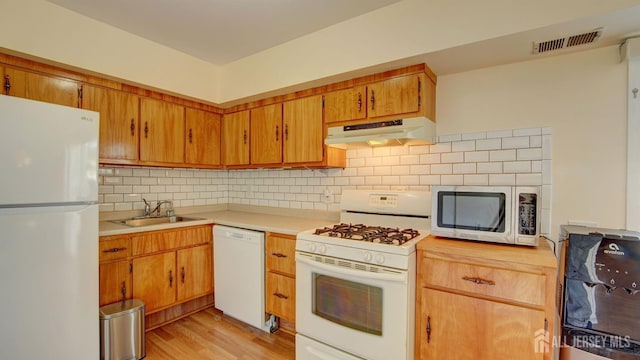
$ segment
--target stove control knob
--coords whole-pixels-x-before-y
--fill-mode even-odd
[[[373,258],[373,255],[368,251],[364,253],[364,261],[369,262],[371,262]]]
[[[384,263],[385,259],[383,255],[382,254],[378,254],[375,259],[378,264],[380,264]]]
[[[309,250],[312,252],[316,252],[316,249],[317,247],[315,243],[311,243],[310,245],[309,243]]]
[[[326,253],[326,246],[324,244],[320,244],[319,246],[318,244],[318,253],[322,254]]]

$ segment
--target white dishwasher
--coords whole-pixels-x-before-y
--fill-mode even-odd
[[[214,251],[215,307],[223,311],[227,315],[267,332],[271,330],[272,318],[265,320],[265,305],[264,290],[265,286],[264,233],[262,232],[218,225],[214,225],[213,229],[214,241]]]

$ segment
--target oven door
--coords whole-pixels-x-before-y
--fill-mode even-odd
[[[366,264],[297,252],[296,257],[296,324],[297,332],[310,338],[356,356],[368,359],[413,359],[413,334],[415,309],[413,300],[415,289],[415,257],[410,257],[411,263],[409,271],[376,267]]]

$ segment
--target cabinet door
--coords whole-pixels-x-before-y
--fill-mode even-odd
[[[133,297],[143,300],[146,305],[146,313],[151,313],[156,310],[170,305],[175,302],[178,277],[175,270],[176,256],[176,252],[168,252],[155,255],[146,256],[133,259]]]
[[[82,104],[84,109],[96,111],[100,113],[100,124],[99,159],[113,159],[134,160],[138,160],[138,133],[139,129],[138,124],[138,109],[139,101],[137,96],[123,92],[88,85],[83,86],[83,99]]]
[[[409,75],[407,76],[395,78],[370,84],[368,87],[369,95],[368,114],[369,118],[416,112],[420,109],[420,80],[418,75]]]
[[[181,250],[177,251],[179,281],[178,288],[177,300],[180,301],[210,293],[212,290],[212,247],[210,243],[206,245]]]
[[[282,104],[275,104],[273,105],[265,106],[251,110],[250,118],[251,142],[251,164],[273,164],[282,162]]]
[[[132,299],[131,275],[130,270],[130,262],[126,260],[101,264],[99,266],[99,304],[100,306],[123,300],[124,299]]]
[[[142,98],[140,102],[140,119],[141,125],[140,148],[140,160],[144,161],[159,162],[180,163],[184,163],[184,107],[162,101]]]
[[[266,239],[266,260],[267,270],[276,272],[288,275],[295,276],[295,237],[289,238],[282,236],[278,236],[269,234]]]
[[[366,87],[362,86],[331,92],[324,95],[324,119],[325,123],[329,123],[352,120],[361,119],[365,118],[367,113],[367,100]]]
[[[249,164],[249,145],[250,113],[248,110],[229,114],[225,114],[222,120],[222,128],[223,164],[228,165],[244,165]]]
[[[444,359],[449,358],[474,360],[479,359],[543,359],[543,352],[535,352],[536,331],[544,328],[545,315],[543,311],[446,292],[423,287],[422,294],[421,313],[417,323],[419,334],[418,341],[420,341],[418,359]]]
[[[25,71],[12,68],[5,68],[5,79],[10,87],[8,94],[14,96],[72,107],[79,107],[79,85],[75,81],[47,76]]]
[[[265,303],[266,312],[282,318],[288,321],[295,322],[295,278],[268,272],[267,274],[265,287],[266,291],[266,305]]]
[[[314,96],[286,102],[285,101],[283,111],[284,135],[284,163],[291,163],[318,162],[323,160],[323,152],[324,142],[322,115],[322,96]]]
[[[214,165],[220,165],[221,158],[220,155],[220,140],[221,122],[220,115],[200,110],[186,108],[185,133],[186,137],[185,142],[185,162],[191,164]]]

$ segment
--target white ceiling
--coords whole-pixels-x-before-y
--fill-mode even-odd
[[[397,2],[402,0],[178,0],[47,0],[63,7],[158,43],[183,52],[217,65],[223,65],[332,25]]]

